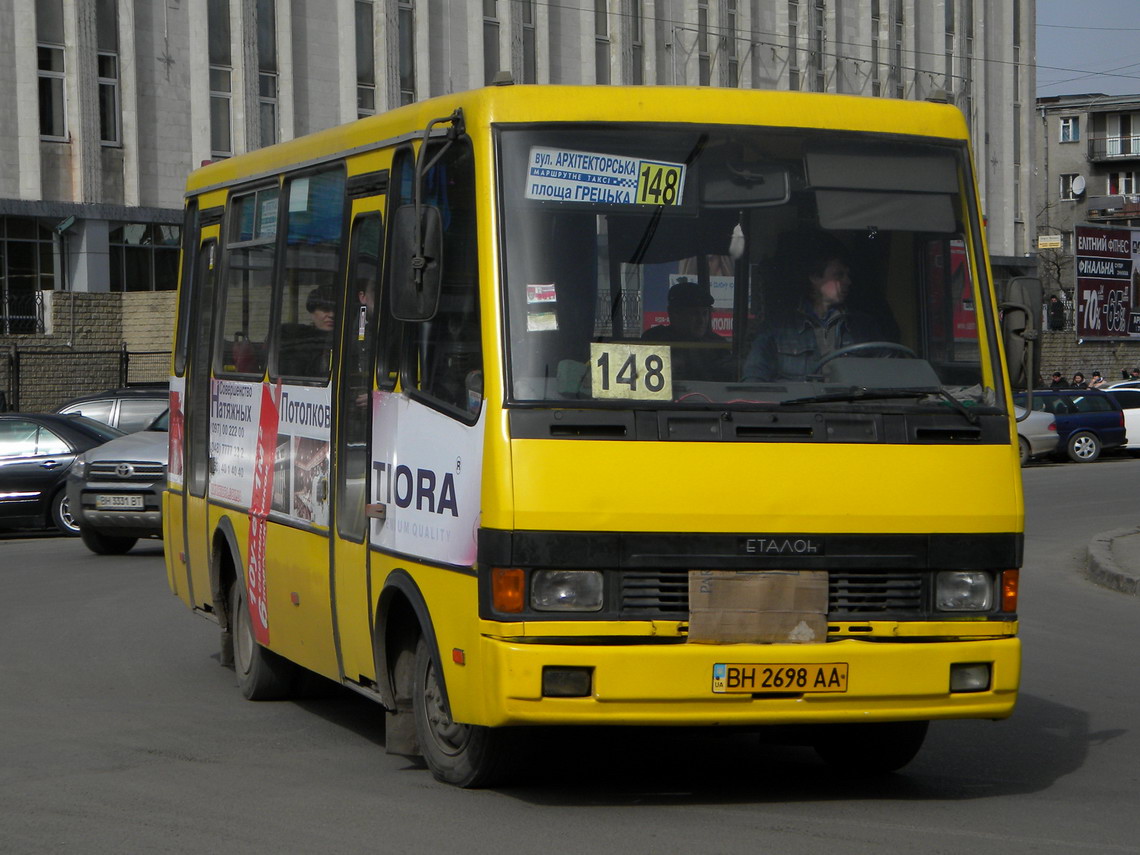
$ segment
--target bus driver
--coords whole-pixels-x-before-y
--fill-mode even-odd
[[[743,381],[775,382],[804,380],[822,358],[839,349],[863,342],[880,341],[887,337],[881,322],[872,315],[848,307],[847,301],[852,285],[846,250],[840,242],[827,234],[814,233],[798,240],[800,250],[791,264],[803,289],[801,297],[792,310],[770,318],[761,326],[753,340],[743,371]]]

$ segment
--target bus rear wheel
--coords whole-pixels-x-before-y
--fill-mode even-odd
[[[894,772],[908,764],[917,754],[923,744],[929,725],[929,721],[902,721],[853,724],[823,725],[813,744],[818,755],[833,769],[849,776],[867,777]]]
[[[480,788],[499,783],[506,773],[509,749],[507,734],[503,731],[482,726],[462,724],[453,721],[444,700],[442,679],[426,639],[422,635],[418,640],[415,653],[412,705],[417,739],[424,761],[436,780],[466,788]]]
[[[240,581],[235,581],[231,587],[229,600],[230,610],[229,616],[233,642],[233,653],[234,667],[243,696],[251,701],[276,700],[288,697],[293,693],[299,670],[297,666],[259,644],[255,637],[244,589]]]

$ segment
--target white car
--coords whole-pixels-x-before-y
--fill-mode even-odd
[[[1054,416],[1051,412],[1033,411],[1026,416],[1026,409],[1015,406],[1021,463],[1024,467],[1032,458],[1055,453],[1058,449],[1058,437]]]
[[[1140,450],[1140,384],[1135,381],[1124,381],[1104,388],[1109,393],[1115,398],[1120,405],[1124,413],[1127,438],[1125,448],[1131,450]]]

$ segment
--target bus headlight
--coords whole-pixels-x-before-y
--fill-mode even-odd
[[[977,571],[941,571],[936,576],[935,605],[938,610],[960,612],[987,611],[991,609],[993,601],[993,584],[991,574]]]
[[[598,611],[602,608],[604,596],[603,574],[599,571],[567,570],[537,570],[532,572],[530,582],[531,606],[538,611]]]

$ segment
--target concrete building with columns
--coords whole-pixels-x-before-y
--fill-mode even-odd
[[[517,83],[696,85],[824,91],[883,98],[947,99],[961,108],[971,126],[991,250],[1001,277],[1032,269],[1033,203],[1035,0],[473,0],[0,0],[0,201],[0,344],[53,333],[52,297],[69,292],[108,294],[171,290],[176,284],[183,184],[188,171],[201,163],[298,136],[413,101],[483,85],[505,69]]]

